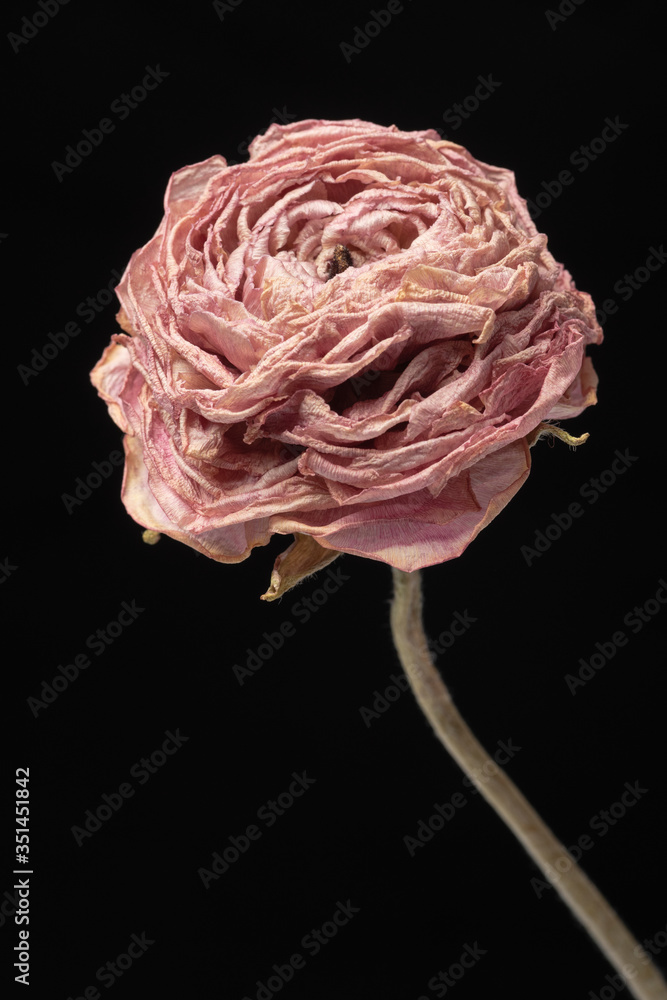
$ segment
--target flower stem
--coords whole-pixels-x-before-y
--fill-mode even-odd
[[[497,767],[462,718],[432,661],[423,627],[421,578],[420,571],[408,573],[393,568],[394,596],[391,608],[391,627],[396,649],[417,701],[443,745],[514,834],[549,881],[554,870],[560,872],[555,888],[627,985],[630,992],[638,1000],[667,1000],[667,984],[646,953],[638,952],[639,945],[604,898],[505,773]],[[630,976],[623,970],[630,965],[634,968]],[[564,860],[570,863],[561,875]]]

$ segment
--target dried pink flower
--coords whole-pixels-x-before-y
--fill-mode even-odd
[[[354,119],[345,121],[308,120],[271,128],[251,143],[249,162],[228,167],[221,155],[179,170],[171,178],[165,198],[165,215],[154,237],[133,255],[118,287],[120,334],[115,334],[90,377],[125,436],[126,464],[122,496],[129,514],[146,528],[169,535],[224,563],[239,562],[276,533],[297,535],[282,564],[294,581],[346,551],[411,571],[456,557],[500,511],[528,477],[531,445],[543,421],[573,417],[595,402],[596,375],[584,350],[603,339],[590,295],[577,291],[570,275],[548,252],[546,236],[537,232],[510,171],[485,164],[431,130],[407,132]],[[277,564],[272,593],[275,597],[282,583]]]

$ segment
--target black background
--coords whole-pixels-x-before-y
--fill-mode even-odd
[[[344,555],[332,565],[347,578],[306,623],[293,607],[320,587],[326,571],[276,603],[261,602],[275,557],[292,539],[278,536],[240,565],[220,565],[167,538],[150,548],[120,502],[121,468],[69,511],[62,498],[121,446],[121,436],[87,377],[115,329],[115,303],[83,323],[76,306],[107,287],[159,224],[165,186],[172,171],[218,153],[243,161],[247,140],[276,120],[359,118],[405,129],[438,128],[483,161],[514,169],[521,194],[532,200],[567,167],[575,180],[536,219],[552,250],[599,306],[613,298],[618,309],[604,320],[605,342],[590,352],[600,377],[599,402],[565,428],[592,436],[581,449],[538,443],[529,482],[459,559],[423,571],[427,630],[435,640],[459,611],[477,619],[437,661],[466,719],[490,752],[503,740],[519,747],[506,770],[566,845],[588,832],[594,843],[583,866],[639,939],[666,941],[665,834],[663,609],[635,635],[622,619],[654,596],[667,572],[663,523],[664,273],[655,273],[630,296],[613,288],[666,240],[659,96],[663,74],[652,5],[635,3],[618,11],[588,0],[551,25],[543,7],[405,4],[380,33],[346,58],[341,48],[371,17],[371,5],[269,5],[247,0],[219,15],[210,3],[84,5],[72,0],[36,32],[21,21],[42,9],[27,2],[6,16],[4,62],[10,96],[3,229],[6,375],[3,579],[6,739],[3,801],[11,813],[15,767],[30,766],[32,883],[30,926],[32,997],[82,997],[101,967],[125,951],[133,933],[154,942],[112,986],[112,997],[153,995],[255,1000],[258,986],[298,951],[307,962],[279,992],[287,1000],[352,997],[406,1000],[437,996],[427,982],[476,945],[484,954],[447,993],[461,1000],[506,991],[519,998],[610,996],[612,970],[551,889],[535,892],[538,871],[489,807],[462,787],[462,774],[435,739],[408,691],[366,725],[360,712],[401,673],[387,626],[392,573],[386,564]],[[36,717],[28,703],[133,599],[144,611]],[[10,955],[18,933],[11,916],[13,825],[9,818],[1,862],[3,982],[14,986]],[[411,858],[403,840],[457,791],[466,791],[466,806]],[[253,821],[263,830],[260,840],[205,889],[199,872]],[[628,643],[573,696],[563,679],[622,628]],[[128,779],[136,793],[79,847],[71,831]],[[575,500],[585,513],[528,567],[521,550]],[[256,812],[304,770],[316,783],[269,829]],[[51,166],[106,116],[115,130],[60,181]],[[296,632],[241,686],[232,670],[286,621]],[[300,941],[349,899],[359,912],[315,956]],[[188,741],[142,786],[129,770],[177,729]],[[169,76],[124,120],[109,112],[111,104],[157,66]],[[604,836],[590,831],[593,818],[621,797],[626,781],[648,790]],[[584,171],[571,166],[570,155],[602,134],[607,116],[627,126]],[[442,117],[490,74],[498,85],[458,129]],[[72,320],[82,331],[27,381],[21,368]],[[610,468],[617,450],[635,458],[593,505],[579,494],[585,484]],[[10,32],[35,36],[12,46]]]

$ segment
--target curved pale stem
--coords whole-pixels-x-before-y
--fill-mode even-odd
[[[391,625],[395,646],[417,701],[443,745],[514,834],[617,971],[636,1000],[667,1000],[667,983],[608,903],[505,773],[497,767],[461,717],[432,661],[423,627],[421,577],[419,572],[407,573],[393,568],[394,596],[391,608]],[[562,872],[564,861],[570,862],[567,870]],[[553,872],[559,873],[557,881],[553,879]]]

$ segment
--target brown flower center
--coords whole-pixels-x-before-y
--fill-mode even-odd
[[[333,256],[328,266],[328,276],[327,281],[342,272],[352,265],[352,258],[347,246],[338,243],[334,248]]]

